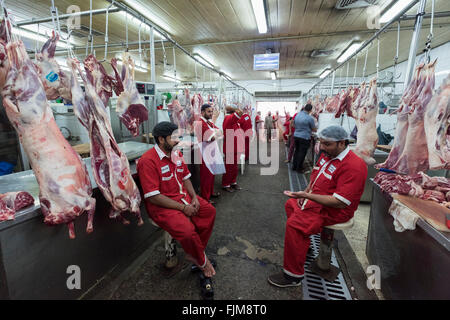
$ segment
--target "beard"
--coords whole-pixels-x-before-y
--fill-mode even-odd
[[[164,145],[163,146],[166,151],[170,152],[172,151],[174,146],[171,146],[171,145],[166,142],[168,141],[164,141]]]

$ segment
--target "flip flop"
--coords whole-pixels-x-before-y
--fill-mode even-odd
[[[223,187],[222,189],[228,192],[233,193],[234,191],[234,189],[230,187]]]
[[[193,264],[192,264],[191,268],[191,272],[194,273],[199,272],[201,270],[197,265]],[[214,259],[210,259],[210,261],[214,269],[216,269],[217,265],[216,261]]]
[[[199,276],[200,280],[200,282],[201,294],[204,300],[213,300],[214,294],[214,290],[212,284],[212,279],[208,277],[205,277],[202,272]]]
[[[211,197],[216,198],[220,196],[220,193],[219,192],[211,194]]]

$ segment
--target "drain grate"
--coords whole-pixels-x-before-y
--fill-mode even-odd
[[[310,247],[312,249],[310,253],[308,253],[305,265],[305,278],[303,281],[303,300],[352,300],[351,295],[348,289],[341,271],[338,276],[337,279],[333,282],[328,281],[315,274],[309,270],[309,266],[318,255],[320,246],[320,234],[317,234],[310,237],[311,242]],[[331,261],[332,265],[339,267],[336,257],[333,249]]]
[[[352,300],[349,290],[343,277],[342,272],[338,275],[337,279],[333,282],[328,281],[315,274],[309,270],[309,266],[318,255],[320,246],[320,234],[310,236],[311,241],[310,248],[312,249],[310,253],[308,253],[306,262],[305,263],[305,278],[303,281],[303,300]],[[308,183],[305,176],[291,170],[291,163],[288,163],[290,186],[292,191],[297,191],[304,190],[307,186]],[[332,265],[339,267],[335,254],[333,249],[331,261]]]

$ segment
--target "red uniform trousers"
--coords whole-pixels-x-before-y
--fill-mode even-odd
[[[284,247],[284,271],[289,275],[294,276],[300,276],[304,274],[304,266],[308,249],[310,244],[310,236],[321,232],[322,227],[348,221],[352,217],[337,214],[329,215],[326,210],[316,207],[309,209],[302,210],[298,205],[298,199],[291,198],[286,202],[285,207],[287,217]]]
[[[293,135],[292,134],[289,138],[289,147],[288,156],[288,160],[291,161],[295,150],[295,140]]]
[[[182,211],[160,207],[152,204],[148,201],[146,203],[148,213],[152,220],[160,227],[165,230],[175,239],[180,242],[186,254],[190,255],[196,260],[198,265],[202,267],[206,264],[205,256],[204,252],[212,232],[216,214],[216,210],[212,205],[202,198],[197,195],[200,205],[199,211],[196,216],[187,217]],[[190,204],[191,199],[187,196],[187,200]]]
[[[250,141],[250,137],[246,136],[245,137],[245,160],[249,160],[249,153]]]
[[[228,154],[225,160],[225,166],[226,172],[223,174],[222,179],[222,186],[225,187],[232,185],[237,183],[238,169],[238,153],[234,153],[233,159],[233,163],[228,165],[227,161],[227,157],[228,157],[232,156]]]
[[[209,201],[214,191],[214,185],[215,177],[210,171],[204,163],[203,160],[200,166],[200,187],[201,195],[205,200]]]

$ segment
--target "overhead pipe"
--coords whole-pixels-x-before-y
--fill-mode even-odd
[[[420,1],[427,1],[425,0],[416,0],[412,2],[401,11],[387,23],[379,30],[369,39],[365,41],[361,47],[353,54],[335,68],[332,70],[335,71],[344,65],[354,57],[360,53],[364,49],[373,41],[386,30],[389,26],[395,22],[408,11],[412,8]],[[325,80],[329,76],[325,77],[319,81],[307,92],[308,96],[310,92]]]

